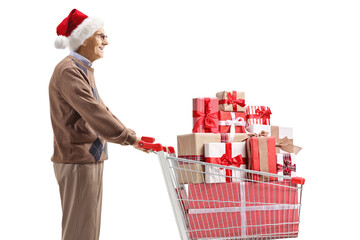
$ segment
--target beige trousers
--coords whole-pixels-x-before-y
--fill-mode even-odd
[[[97,162],[99,163],[77,164],[70,164],[54,163],[54,169],[56,178],[59,185],[62,209],[63,214],[62,221],[62,240],[98,240],[99,238],[101,217],[102,193],[103,171],[104,162]]]

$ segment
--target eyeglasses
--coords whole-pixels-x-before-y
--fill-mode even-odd
[[[105,41],[106,38],[107,40],[108,36],[102,33],[100,33],[95,35],[99,36],[102,41]]]

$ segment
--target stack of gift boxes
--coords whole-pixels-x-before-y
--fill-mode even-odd
[[[193,160],[281,175],[294,177],[296,169],[295,156],[300,149],[293,144],[293,137],[292,128],[281,127],[270,124],[271,109],[267,106],[259,106],[245,105],[245,92],[231,91],[224,91],[216,94],[216,97],[193,99],[193,126],[192,133],[177,136],[178,150],[178,157]],[[233,171],[219,167],[189,163],[179,163],[178,180],[180,184],[189,184],[189,202],[187,212],[189,212],[189,229],[193,229],[193,238],[203,238],[224,236],[221,232],[197,231],[197,229],[220,228],[233,228],[233,235],[241,235],[246,227],[219,226],[215,219],[212,221],[199,221],[199,218],[211,218],[213,213],[198,213],[195,209],[211,208],[208,203],[201,206],[197,200],[206,198],[211,194],[212,188],[220,192],[231,189],[235,191],[239,189],[236,184],[250,185],[260,181],[278,181],[282,178],[266,177],[256,174],[246,175],[244,171]],[[226,212],[228,219],[241,219],[240,212]],[[239,193],[240,199],[232,199],[230,201],[245,202],[245,196],[241,197]],[[205,226],[207,222],[211,222],[217,226]],[[246,189],[253,189],[257,186],[247,186]],[[245,181],[250,178],[256,182]],[[279,221],[287,221],[290,219],[279,219]],[[249,191],[248,196],[255,198]],[[252,230],[247,228],[247,235]],[[247,224],[254,225],[254,223],[248,222]],[[213,185],[207,183],[218,183]],[[247,225],[243,222],[241,226]],[[252,219],[249,215],[247,219]],[[216,199],[220,201],[225,199]],[[251,212],[246,214],[255,214]],[[288,203],[292,203],[289,199]],[[264,210],[261,214],[265,214]]]

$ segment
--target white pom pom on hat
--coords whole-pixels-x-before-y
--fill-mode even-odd
[[[61,35],[57,37],[54,43],[55,48],[60,49],[66,49],[64,48],[68,47],[68,38],[64,36]]]
[[[68,17],[67,17],[58,25],[57,30],[57,34],[58,36],[54,43],[54,46],[59,49],[64,49],[68,46],[71,51],[76,51],[83,43],[87,39],[93,35],[99,28],[103,27],[103,22],[100,18],[94,17],[89,17],[76,9],[73,9],[70,13]]]

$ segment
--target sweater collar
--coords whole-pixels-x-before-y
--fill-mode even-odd
[[[79,54],[80,53],[75,52],[71,51],[73,52],[70,52],[71,57],[72,56],[83,63],[85,66],[89,67],[93,66],[92,65],[91,61]]]

